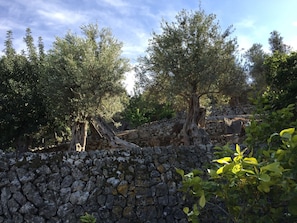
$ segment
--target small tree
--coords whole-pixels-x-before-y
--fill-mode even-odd
[[[121,50],[122,44],[112,36],[111,30],[105,29],[99,30],[97,25],[88,25],[81,27],[83,37],[68,32],[64,38],[57,38],[53,46],[48,55],[48,72],[45,77],[44,84],[51,106],[51,111],[57,117],[69,119],[72,124],[72,140],[70,146],[70,150],[85,150],[88,121],[97,115],[102,116],[110,115],[110,106],[119,107],[120,101],[116,99],[126,93],[122,83],[125,74],[129,69],[128,60],[121,57]],[[109,106],[104,106],[106,102]]]
[[[191,137],[197,134],[197,124],[200,118],[200,98],[204,95],[212,93],[218,93],[232,89],[240,89],[238,86],[245,81],[242,70],[237,65],[235,56],[236,48],[236,41],[230,37],[231,31],[231,27],[222,32],[218,24],[215,20],[215,15],[206,15],[204,11],[190,12],[183,10],[176,16],[176,20],[170,23],[165,21],[161,23],[162,34],[158,34],[154,32],[147,51],[148,56],[140,58],[140,65],[138,71],[140,82],[144,83],[145,88],[149,88],[153,91],[160,91],[164,93],[170,101],[174,95],[181,96],[188,105],[188,115],[182,131],[183,144],[192,144]]]

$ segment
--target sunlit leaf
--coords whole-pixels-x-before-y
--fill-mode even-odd
[[[240,164],[238,164],[234,165],[234,167],[232,169],[232,173],[236,174],[241,171],[242,167]]]
[[[239,156],[234,157],[234,162],[237,163],[241,162],[241,161],[243,157],[242,155],[237,155]]]
[[[257,165],[258,165],[258,162],[256,158],[252,157],[246,157],[248,158],[244,158],[243,161],[248,164]]]
[[[295,131],[295,128],[287,128],[289,129],[285,129],[280,132],[280,136],[284,138],[290,138]]]
[[[218,174],[222,174],[224,169],[224,167],[219,168],[216,172]]]
[[[236,145],[236,152],[239,154],[241,154],[240,146],[237,144]]]
[[[232,161],[231,157],[226,157],[219,159],[213,161],[220,163],[221,164],[227,164]]]

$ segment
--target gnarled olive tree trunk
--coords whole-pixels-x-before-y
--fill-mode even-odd
[[[72,127],[72,137],[69,150],[72,151],[85,151],[87,136],[88,121],[75,121]]]
[[[135,148],[139,146],[121,139],[115,135],[113,131],[105,122],[100,116],[96,117],[89,118],[85,121],[76,121],[72,128],[72,139],[70,145],[70,151],[86,151],[86,145],[87,135],[88,123],[90,126],[91,133],[98,141],[97,149],[102,149],[125,148]]]
[[[201,143],[208,143],[207,135],[204,129],[205,125],[205,108],[201,108],[200,105],[199,98],[196,94],[192,94],[191,98],[190,98],[186,120],[181,131],[181,142],[185,145],[195,145]],[[199,128],[199,124],[200,126],[202,128]]]
[[[91,129],[92,134],[96,134],[97,138],[100,140],[101,144],[98,149],[100,148],[105,149],[124,148],[133,148],[140,147],[135,144],[126,141],[121,139],[118,137],[116,135],[113,131],[105,122],[101,117],[94,117],[90,119],[90,123]]]

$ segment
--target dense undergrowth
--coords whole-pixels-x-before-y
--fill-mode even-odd
[[[184,193],[193,197],[197,202],[191,207],[184,207],[184,211],[192,222],[199,222],[199,216],[203,215],[203,208],[214,199],[219,200],[222,206],[218,206],[226,215],[220,216],[224,222],[246,223],[259,222],[297,222],[297,129],[296,118],[294,122],[294,107],[290,105],[286,108],[267,114],[260,122],[254,119],[247,130],[247,138],[245,142],[245,149],[235,144],[235,149],[231,149],[230,145],[215,148],[214,159],[212,163],[204,170],[194,170],[186,175],[183,170],[179,169],[177,171],[182,177],[182,189]],[[281,127],[284,130],[278,131]]]

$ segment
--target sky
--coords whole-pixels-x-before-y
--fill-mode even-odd
[[[243,52],[247,50],[255,43],[259,43],[263,45],[264,50],[269,51],[268,39],[272,30],[277,30],[283,38],[285,44],[290,45],[295,50],[297,50],[297,15],[296,11],[297,5],[297,0],[183,0],[89,0],[8,0],[0,0],[0,54],[1,56],[7,31],[10,30],[13,32],[13,40],[14,48],[18,50],[25,49],[25,45],[23,41],[26,28],[30,28],[36,43],[39,36],[43,38],[46,50],[50,49],[56,37],[64,37],[68,30],[77,34],[81,34],[80,27],[91,23],[97,23],[100,29],[107,27],[111,29],[114,36],[123,43],[123,56],[129,58],[132,65],[136,64],[138,57],[144,55],[146,49],[153,32],[160,32],[160,24],[163,19],[167,21],[174,21],[175,16],[183,9],[190,10],[199,10],[199,5],[207,14],[214,13],[217,17],[217,19],[223,31],[232,24],[234,29],[233,36],[237,38],[239,48]],[[132,92],[133,72],[127,73],[127,79],[126,83],[128,92]]]

